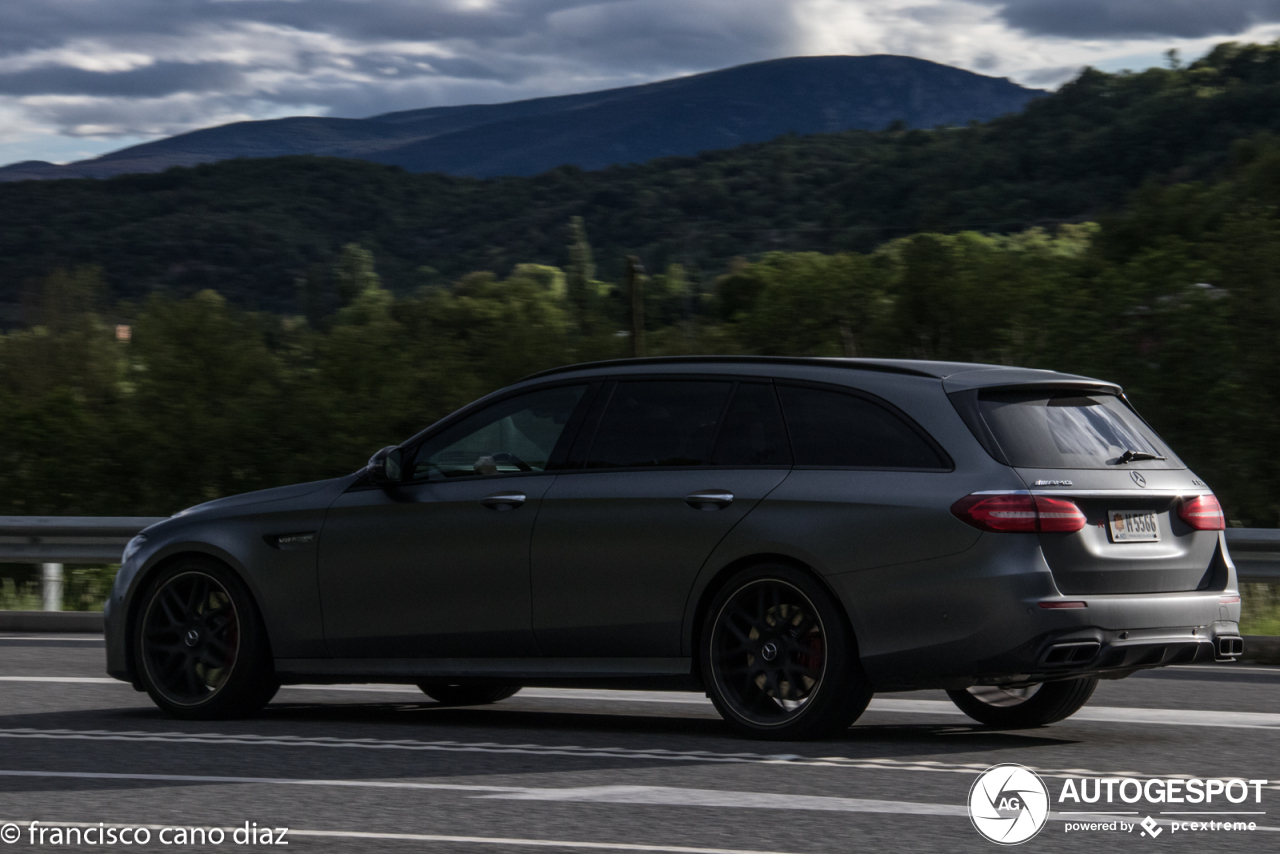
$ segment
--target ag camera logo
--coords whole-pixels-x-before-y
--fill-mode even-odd
[[[1025,842],[1037,835],[1047,822],[1050,806],[1048,790],[1042,779],[1034,771],[1024,766],[1010,763],[993,766],[982,773],[971,787],[968,805],[969,815],[976,830],[990,841],[1005,845],[1015,845]]]

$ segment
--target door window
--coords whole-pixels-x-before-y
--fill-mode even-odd
[[[732,384],[727,382],[703,381],[629,381],[618,383],[603,415],[588,456],[587,468],[700,466],[709,464],[718,421],[728,400]]]
[[[951,467],[917,429],[881,405],[858,396],[814,387],[782,385],[779,389],[796,466],[811,466],[901,469],[946,469]]]
[[[412,475],[414,479],[437,479],[493,475],[546,470],[570,418],[586,390],[586,384],[542,389],[503,400],[464,419],[425,441],[416,452]]]
[[[789,465],[791,461],[782,415],[773,386],[765,383],[744,383],[738,385],[731,405],[720,430],[712,460],[715,466]]]

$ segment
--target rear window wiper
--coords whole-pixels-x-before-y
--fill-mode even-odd
[[[1121,465],[1136,461],[1144,461],[1153,460],[1162,461],[1167,459],[1167,457],[1142,451],[1126,450],[1117,460],[1117,465]]]

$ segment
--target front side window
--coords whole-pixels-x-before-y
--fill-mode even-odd
[[[503,400],[464,419],[425,441],[415,454],[412,475],[413,479],[438,479],[545,471],[570,418],[586,390],[586,384],[538,390]]]
[[[618,383],[603,414],[588,456],[587,468],[615,468],[697,466],[709,464],[718,422],[733,385],[728,382],[704,381],[625,381]]]
[[[880,405],[864,398],[836,391],[804,386],[779,386],[796,466],[809,466],[902,469],[948,469],[950,465],[919,432],[897,415]]]
[[[1140,418],[1115,395],[1102,393],[997,390],[982,392],[977,400],[981,414],[1011,464],[1016,467],[1041,468],[1103,468],[1119,465],[1152,468],[1181,468],[1181,463]]]

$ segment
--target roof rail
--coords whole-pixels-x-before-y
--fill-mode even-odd
[[[819,365],[936,378],[936,374],[895,364],[887,364],[876,360],[834,357],[752,356],[728,355],[705,355],[701,356],[669,356],[628,358],[582,363],[558,367],[534,373],[522,378],[518,382],[578,370],[639,365],[706,364],[740,364],[755,363],[793,365]]]

